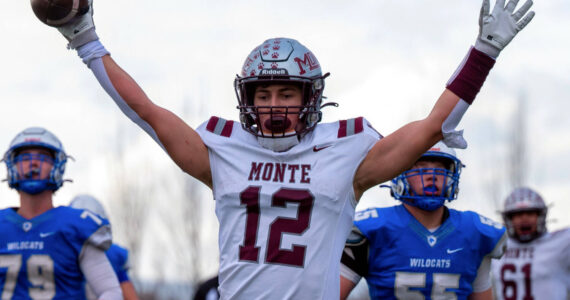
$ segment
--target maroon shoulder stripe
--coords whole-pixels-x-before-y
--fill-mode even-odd
[[[229,121],[218,117],[212,116],[208,122],[206,129],[212,133],[226,137],[230,137],[232,132],[233,126],[233,121]]]
[[[363,117],[358,117],[358,118],[346,120],[340,120],[339,123],[339,128],[337,137],[339,138],[346,137],[352,135],[357,134],[363,131]]]

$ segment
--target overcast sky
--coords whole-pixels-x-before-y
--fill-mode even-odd
[[[444,88],[446,82],[476,38],[480,2],[476,0],[407,1],[367,0],[344,1],[336,0],[246,1],[114,0],[95,2],[95,18],[99,36],[116,61],[134,77],[156,103],[184,117],[194,128],[213,115],[237,121],[236,101],[232,82],[248,53],[268,37],[294,37],[314,52],[325,72],[330,72],[325,93],[329,100],[340,103],[340,108],[325,108],[324,122],[364,116],[385,136],[408,122],[425,117]],[[469,149],[458,151],[458,155],[467,166],[462,174],[459,199],[450,206],[463,210],[474,210],[499,221],[498,207],[492,198],[503,200],[511,189],[507,174],[514,115],[521,106],[526,113],[524,127],[527,134],[527,184],[541,193],[546,202],[552,204],[550,230],[570,225],[569,211],[570,181],[570,55],[570,2],[563,0],[536,0],[533,9],[538,15],[501,54],[484,87],[460,125],[469,143]],[[76,193],[91,193],[105,202],[110,190],[105,176],[110,170],[109,153],[115,150],[117,137],[132,144],[132,159],[144,161],[159,169],[177,169],[155,143],[120,113],[73,51],[66,50],[66,42],[57,31],[36,21],[27,0],[3,3],[0,15],[1,48],[0,79],[1,118],[0,145],[4,150],[18,132],[29,126],[43,126],[56,134],[76,161],[68,164],[67,175],[76,182],[66,185],[55,197],[56,204],[67,204]],[[386,190],[374,188],[365,194],[361,205],[396,205]],[[17,206],[18,196],[3,183],[0,187],[0,207]],[[209,201],[211,195],[206,193],[204,201]],[[3,166],[0,176],[6,176]]]

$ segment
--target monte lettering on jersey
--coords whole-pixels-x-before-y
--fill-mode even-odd
[[[528,258],[533,259],[534,247],[528,247],[526,248],[511,248],[506,250],[504,257],[507,258]]]
[[[310,184],[311,179],[310,178],[311,164],[291,164],[283,163],[261,162],[252,162],[249,174],[248,181],[263,181],[297,183]]]

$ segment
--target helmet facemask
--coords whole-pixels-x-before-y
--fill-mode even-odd
[[[392,180],[391,193],[394,198],[412,206],[428,211],[433,211],[444,205],[445,201],[452,201],[456,199],[459,189],[458,187],[460,175],[463,165],[460,160],[455,157],[455,153],[452,149],[448,148],[440,142],[431,149],[422,155],[418,161],[435,161],[442,162],[446,168],[435,168],[427,167],[415,168],[405,171]],[[409,181],[416,179],[416,185],[419,181],[421,193],[416,193]],[[436,177],[443,181],[440,189],[437,187],[435,178],[426,182],[426,178]]]
[[[6,164],[8,177],[7,179],[9,187],[32,195],[41,193],[46,190],[56,191],[64,184],[63,176],[68,156],[65,153],[61,144],[57,138],[48,131],[42,128],[28,128],[16,136],[2,159]],[[35,154],[22,152],[27,149],[46,149],[51,155],[41,154]],[[51,164],[51,169],[46,179],[38,178],[44,168],[48,167],[48,163]],[[29,167],[33,160],[40,163],[35,168],[25,171]]]
[[[546,220],[548,209],[540,195],[531,189],[523,187],[524,188],[517,188],[509,195],[505,201],[504,210],[502,213],[503,220],[507,229],[508,235],[522,243],[528,243],[541,236],[547,232],[546,224]],[[521,235],[517,233],[516,228],[512,221],[512,217],[516,214],[523,212],[536,212],[537,216],[536,231]]]
[[[323,76],[313,80],[295,80],[280,78],[275,78],[267,79],[260,77],[252,77],[242,78],[238,77],[236,80],[236,93],[238,98],[240,114],[240,119],[243,128],[255,136],[267,138],[281,138],[293,136],[301,137],[308,132],[312,130],[321,119],[321,114],[320,107],[324,85]],[[276,84],[292,84],[300,88],[302,95],[302,104],[294,106],[255,106],[254,101],[255,87]],[[292,116],[300,120],[294,128],[289,128]],[[261,124],[262,115],[269,115],[268,124]],[[264,132],[263,128],[269,129],[270,133]]]

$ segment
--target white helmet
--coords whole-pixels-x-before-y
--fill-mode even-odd
[[[81,194],[83,195],[78,195],[73,198],[69,205],[70,207],[80,209],[85,209],[90,211],[106,219],[108,219],[106,212],[104,208],[100,202],[94,197],[86,194]]]
[[[3,160],[7,166],[8,180],[9,187],[31,194],[37,194],[45,190],[51,190],[56,191],[64,184],[63,176],[68,156],[67,156],[59,139],[52,132],[40,127],[30,127],[19,133],[11,142],[9,148],[4,155]],[[18,164],[28,157],[20,156],[20,151],[27,148],[41,148],[46,149],[53,154],[53,166],[48,179],[41,180],[37,179],[29,179],[26,174],[19,174],[18,169]],[[40,157],[39,159],[43,161],[50,158]],[[44,166],[42,162],[40,169]]]
[[[513,190],[506,199],[504,205],[504,209],[502,212],[502,216],[507,228],[507,231],[510,236],[522,242],[529,242],[547,232],[546,223],[546,218],[548,209],[540,195],[533,190],[527,187],[520,187]],[[538,213],[537,228],[536,232],[530,234],[518,235],[511,221],[513,214],[526,211],[535,211]]]
[[[455,150],[446,146],[441,140],[421,156],[418,160],[435,160],[442,161],[446,167],[446,169],[431,168],[411,169],[405,171],[393,179],[390,187],[392,196],[396,199],[424,210],[432,211],[444,205],[446,200],[451,201],[456,199],[459,190],[458,186],[461,171],[464,166],[460,160],[456,156]],[[439,196],[427,195],[417,195],[410,186],[408,179],[413,176],[420,176],[430,174],[444,175],[443,193]]]
[[[240,121],[244,129],[256,136],[276,138],[288,137],[297,135],[301,136],[313,129],[321,119],[321,110],[322,95],[324,88],[324,79],[330,74],[328,73],[323,76],[319,62],[310,50],[294,39],[284,38],[273,38],[265,41],[253,50],[246,59],[242,68],[241,75],[237,75],[234,83],[240,111]],[[286,112],[299,114],[303,127],[292,133],[273,133],[269,136],[261,130],[259,114],[270,114],[273,121],[273,108],[266,112],[260,112],[253,102],[255,87],[260,84],[271,84],[274,83],[298,83],[303,93],[303,102],[301,106],[280,107]],[[336,105],[335,102],[329,105]]]

